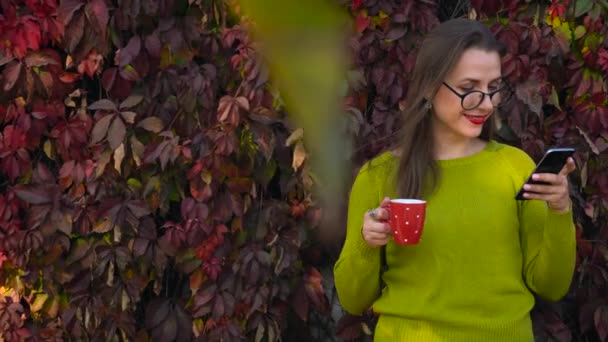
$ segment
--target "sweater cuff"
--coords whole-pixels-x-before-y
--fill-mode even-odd
[[[545,232],[549,231],[553,238],[570,239],[572,231],[574,230],[573,215],[572,209],[571,209],[564,213],[556,213],[549,209],[547,211],[547,216],[545,226],[546,227]]]
[[[356,247],[356,253],[363,259],[367,261],[374,261],[376,256],[377,256],[380,251],[380,247],[371,247],[361,238],[358,242]]]

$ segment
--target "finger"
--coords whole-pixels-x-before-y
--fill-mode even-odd
[[[574,159],[571,157],[569,157],[566,164],[562,169],[559,174],[563,176],[566,176],[572,172],[576,169],[576,165]]]
[[[564,194],[547,194],[539,193],[525,192],[523,195],[524,198],[531,200],[540,200],[548,202],[556,202],[561,200],[565,198]]]
[[[372,222],[365,226],[363,230],[365,234],[366,233],[369,232],[385,234],[389,233],[391,231],[389,225],[384,223]]]
[[[385,208],[380,207],[382,208],[376,208],[376,221],[385,221],[389,219],[390,218],[389,211]]]
[[[382,208],[387,208],[389,206],[390,202],[391,199],[388,197],[384,197],[384,198],[381,203],[380,206]]]
[[[388,238],[391,236],[387,233],[369,232],[367,232],[364,236],[366,240],[383,240]]]
[[[543,173],[538,173],[533,175],[532,174],[532,179],[539,182],[551,184],[559,184],[563,183],[568,179],[563,175],[559,174]]]
[[[564,184],[553,185],[531,184],[525,184],[523,188],[527,192],[542,194],[555,194],[566,193],[568,190],[567,186],[564,186]]]

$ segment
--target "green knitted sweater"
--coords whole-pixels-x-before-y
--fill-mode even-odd
[[[516,201],[514,197],[533,169],[535,164],[527,154],[513,147],[490,141],[484,150],[472,156],[438,162],[442,173],[438,188],[427,199],[427,216],[421,241],[418,245],[402,246],[391,242],[385,247],[388,270],[381,275],[385,286],[380,296],[380,248],[370,248],[362,239],[361,228],[365,211],[378,206],[385,196],[396,198],[395,179],[399,159],[389,152],[381,154],[361,169],[351,190],[346,241],[334,269],[336,289],[343,307],[352,314],[360,314],[371,306],[380,316],[375,333],[375,341],[533,341],[530,313],[535,301],[534,293],[548,300],[558,300],[568,291],[575,263],[575,234],[572,213],[557,214],[548,209],[544,201]]]

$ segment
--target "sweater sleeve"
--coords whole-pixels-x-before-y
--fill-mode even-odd
[[[545,201],[533,200],[519,202],[520,234],[523,258],[523,273],[526,284],[534,292],[542,298],[552,301],[556,301],[562,298],[568,291],[574,271],[576,255],[576,241],[572,210],[562,214],[556,213],[549,209]],[[525,179],[534,168],[534,162],[528,157],[521,169],[527,169],[528,173],[524,175]]]
[[[369,309],[379,294],[380,283],[379,279],[380,271],[380,249],[368,246],[362,237],[361,230],[365,212],[379,205],[377,194],[379,190],[369,169],[366,164],[360,171],[355,180],[350,195],[348,211],[346,239],[340,255],[334,267],[334,277],[336,289],[341,303],[345,310],[354,315],[358,315]]]

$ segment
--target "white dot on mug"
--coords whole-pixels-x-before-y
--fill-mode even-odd
[[[406,208],[407,211],[411,210],[409,209],[411,208]]]
[[[409,225],[409,221],[406,221],[405,224],[408,225]]]
[[[408,242],[408,239],[404,239],[404,242]]]
[[[394,215],[394,218],[397,219],[399,217],[396,215]]]
[[[398,230],[397,232],[395,229],[394,234],[398,234]]]
[[[417,218],[421,217],[419,216],[421,215],[416,215]]]
[[[416,235],[419,231],[417,230],[415,231]]]

